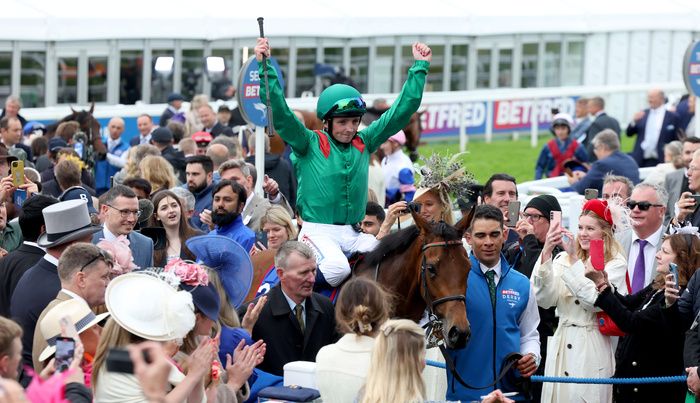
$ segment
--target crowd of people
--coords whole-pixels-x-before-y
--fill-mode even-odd
[[[311,131],[287,105],[274,68],[267,71],[269,87],[261,86],[261,99],[270,98],[276,132],[285,144],[275,153],[266,137],[264,173],[253,167],[255,141],[245,133],[241,143],[233,128],[245,124],[236,110],[212,109],[205,95],[196,96],[185,111],[181,94],[173,93],[157,125],[149,114],[138,116],[136,136],[126,141],[124,120],[112,117],[102,140],[107,150],[87,162],[79,152],[81,125],[64,121],[49,139],[42,124],[23,120],[19,98],[8,97],[0,124],[0,402],[51,396],[72,402],[253,401],[263,388],[281,384],[285,365],[297,360],[316,362],[316,380],[323,402],[408,402],[434,400],[500,402],[633,402],[684,401],[700,393],[699,281],[694,274],[700,263],[700,139],[690,135],[695,121],[692,98],[670,112],[660,89],[648,92],[649,109],[636,114],[625,133],[638,138],[630,156],[620,150],[620,124],[606,113],[603,98],[578,99],[575,118],[561,113],[553,116],[552,135],[538,157],[535,178],[566,175],[573,192],[597,189],[599,196],[586,199],[575,231],[562,225],[560,202],[551,194],[532,197],[513,222],[509,206],[520,197],[514,176],[495,172],[482,187],[474,183],[459,166],[445,165],[417,169],[401,148],[407,139],[402,129],[420,104],[432,56],[430,47],[417,42],[411,49],[415,61],[397,98],[377,120],[361,122],[367,108],[358,90],[341,83],[322,91],[315,112],[324,129]],[[447,390],[433,397],[426,386],[426,332],[414,321],[392,317],[396,299],[371,278],[351,277],[350,257],[375,250],[397,230],[411,226],[413,218],[454,226],[460,216],[455,207],[472,218],[461,237],[471,265],[464,302],[472,336],[464,348],[445,349]],[[569,377],[633,377],[677,375],[688,372],[688,384],[593,385],[527,382],[533,374]],[[268,39],[259,38],[255,48],[262,75],[271,52]],[[514,352],[513,376],[498,377]],[[654,174],[640,181],[639,167],[658,166]],[[17,173],[15,161],[23,161],[24,171]]]

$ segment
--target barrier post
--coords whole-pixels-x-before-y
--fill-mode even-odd
[[[538,108],[537,99],[533,99],[532,102],[530,118],[531,128],[530,139],[530,143],[532,148],[536,148],[538,139],[538,121],[537,116]]]
[[[461,103],[460,108],[460,117],[461,115],[459,137],[460,141],[460,152],[465,152],[468,143],[467,122],[466,113],[467,107],[467,103]]]

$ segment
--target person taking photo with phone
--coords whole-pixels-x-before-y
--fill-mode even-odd
[[[593,240],[603,240],[604,246],[602,253],[606,271],[611,282],[621,293],[626,294],[625,277],[627,265],[620,246],[613,236],[613,215],[611,210],[616,208],[604,200],[594,199],[585,203],[579,219],[578,233],[575,238],[569,230],[556,226],[550,226],[542,252],[535,265],[531,279],[538,305],[542,308],[556,307],[559,315],[559,325],[550,341],[548,350],[549,358],[546,363],[544,373],[549,376],[592,377],[609,377],[613,375],[615,359],[611,337],[599,332],[594,304],[597,296],[597,291],[594,282],[585,277],[585,268],[591,265]],[[587,401],[610,402],[612,398],[612,387],[608,385],[595,385],[556,383],[545,383],[542,392],[542,402],[566,402],[581,398]],[[559,244],[565,251],[553,257],[553,251]]]
[[[679,323],[666,321],[663,311],[666,305],[664,290],[672,288],[669,292],[678,293],[684,292],[690,279],[700,265],[700,239],[696,233],[683,233],[667,236],[662,242],[661,247],[656,254],[657,274],[653,281],[643,289],[631,295],[622,295],[608,283],[607,272],[595,270],[591,267],[586,267],[586,277],[594,282],[599,293],[594,304],[605,311],[626,335],[620,341],[616,356],[615,377],[625,378],[667,376],[675,376],[683,370],[683,355],[685,328]],[[616,385],[612,389],[615,401],[624,402],[641,402],[682,401],[686,391],[685,385],[681,383]],[[657,350],[662,339],[665,347],[662,354],[650,353]],[[675,274],[670,274],[670,266],[674,266]],[[669,285],[667,279],[671,280]]]
[[[698,206],[700,206],[700,150],[696,150],[690,163],[687,170],[688,186],[689,191],[683,192],[676,203],[676,212],[675,216],[671,221],[671,226],[678,227],[688,223],[694,226],[700,226],[700,213],[698,213]]]

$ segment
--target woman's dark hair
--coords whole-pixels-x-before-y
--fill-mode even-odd
[[[31,145],[31,150],[33,158],[35,162],[38,157],[48,153],[48,138],[41,136],[43,137],[37,137],[32,140]]]
[[[678,265],[678,283],[680,287],[685,287],[692,276],[700,265],[700,238],[693,234],[676,234],[665,237],[664,241],[668,239],[672,250],[676,255],[675,263]]]
[[[190,260],[196,260],[195,256],[186,246],[186,240],[194,236],[203,235],[203,233],[195,229],[190,226],[186,217],[186,211],[183,207],[180,198],[172,192],[168,190],[161,190],[154,195],[152,200],[154,207],[154,212],[150,219],[150,226],[157,227],[163,227],[162,222],[157,219],[157,214],[159,205],[165,198],[169,197],[176,201],[180,209],[180,220],[178,226],[178,231],[181,243],[181,255]],[[169,245],[169,241],[166,237],[166,245],[164,249],[154,249],[154,265],[161,266],[167,263],[167,249]]]
[[[358,335],[374,336],[382,324],[389,319],[393,307],[388,293],[383,290],[379,284],[372,280],[361,277],[355,277],[346,283],[342,288],[335,307],[336,319],[340,331],[344,333],[353,333]]]

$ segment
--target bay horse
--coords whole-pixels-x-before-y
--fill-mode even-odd
[[[435,223],[427,221],[414,211],[411,212],[415,224],[383,238],[375,250],[366,255],[354,269],[354,275],[369,277],[374,279],[396,298],[393,316],[410,319],[419,322],[426,310],[441,322],[441,337],[445,342],[447,348],[455,349],[464,348],[471,335],[470,325],[467,319],[465,302],[470,262],[466,251],[462,244],[462,235],[469,225],[474,213],[473,209],[453,227],[443,222]]]
[[[66,116],[54,123],[47,126],[47,131],[46,135],[48,139],[54,137],[56,130],[61,123],[71,121],[75,121],[80,125],[80,129],[87,137],[88,143],[92,144],[93,151],[102,154],[106,154],[107,150],[105,145],[102,141],[100,131],[101,125],[93,115],[95,105],[93,101],[89,110],[76,111],[72,107],[70,108],[72,113]]]

